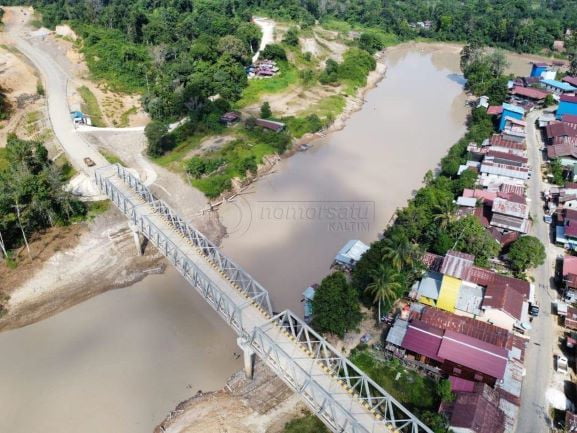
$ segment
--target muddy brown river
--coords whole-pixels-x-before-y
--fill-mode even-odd
[[[222,221],[231,233],[223,243],[224,251],[250,272],[271,292],[276,311],[288,308],[302,314],[301,292],[312,283],[319,282],[327,273],[336,253],[349,239],[359,239],[367,243],[375,239],[391,218],[396,208],[404,206],[414,190],[418,189],[426,172],[435,168],[450,146],[462,136],[465,130],[466,111],[462,77],[456,74],[459,68],[459,51],[445,46],[441,49],[420,44],[410,50],[405,46],[392,49],[388,53],[386,78],[374,89],[368,93],[362,110],[353,114],[343,130],[317,141],[312,148],[282,161],[274,173],[265,177],[238,199],[221,210]]]
[[[313,148],[281,162],[275,172],[253,186],[249,193],[222,210],[223,218],[231,233],[224,243],[224,250],[269,288],[276,311],[288,307],[302,314],[301,293],[308,284],[320,281],[327,272],[337,250],[349,239],[374,240],[398,207],[403,206],[413,191],[419,187],[426,171],[434,168],[447,150],[465,131],[465,101],[458,69],[458,49],[418,45],[391,49],[387,57],[387,77],[367,95],[364,107],[350,118],[345,129],[321,140]],[[129,288],[108,292],[34,325],[0,334],[0,432],[23,433],[115,432],[130,433],[150,432],[179,402],[202,390],[218,389],[241,364],[232,354],[237,350],[233,333],[173,269],[164,275],[151,277]]]

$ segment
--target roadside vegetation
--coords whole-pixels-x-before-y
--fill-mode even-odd
[[[286,423],[282,433],[329,433],[329,431],[319,419],[314,415],[310,414],[306,414],[306,415],[292,420]]]
[[[85,86],[81,86],[78,91],[83,101],[81,105],[82,111],[90,117],[93,126],[100,127],[106,126],[105,122],[96,97],[89,88]]]
[[[351,353],[350,360],[378,384],[417,416],[436,433],[449,433],[447,421],[445,417],[436,412],[441,401],[452,402],[455,397],[451,390],[450,384],[448,380],[443,379],[438,382],[406,368],[397,359],[387,360],[379,360],[365,347],[359,347]]]
[[[27,246],[29,238],[51,226],[66,225],[86,215],[86,206],[64,190],[63,185],[64,180],[67,176],[66,170],[50,162],[47,152],[42,143],[22,140],[10,134],[5,150],[0,155],[1,160],[0,167],[0,252],[5,259],[8,255],[10,250]]]

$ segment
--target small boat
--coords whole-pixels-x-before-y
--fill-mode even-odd
[[[306,143],[300,145],[298,150],[300,151],[304,151],[308,150],[311,146],[310,144]]]

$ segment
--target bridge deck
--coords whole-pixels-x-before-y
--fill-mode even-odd
[[[401,421],[394,424],[382,420],[382,411],[375,411],[375,404],[391,407],[388,411],[392,413],[391,401],[382,397],[361,396],[363,390],[357,389],[352,384],[360,373],[356,373],[345,380],[339,367],[344,361],[332,352],[326,355],[323,360],[319,359],[319,350],[327,352],[328,344],[310,329],[286,327],[282,320],[292,320],[290,314],[281,319],[271,317],[271,313],[253,299],[225,274],[219,264],[209,259],[202,249],[175,227],[168,217],[159,212],[152,202],[143,199],[142,191],[138,192],[129,185],[110,167],[100,178],[96,175],[97,183],[129,217],[158,248],[166,247],[165,254],[207,301],[216,300],[211,304],[225,319],[233,316],[222,311],[231,311],[227,306],[219,310],[219,305],[234,304],[235,329],[251,348],[292,388],[299,393],[314,411],[333,431],[374,433],[398,431],[410,432],[431,431],[402,407]],[[194,285],[188,270],[191,262],[199,270],[198,275],[203,276],[218,288],[221,298],[213,296],[198,284]],[[309,339],[305,345],[294,329],[305,330]],[[368,381],[361,381],[359,386],[367,388]]]

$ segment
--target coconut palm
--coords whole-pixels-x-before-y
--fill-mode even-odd
[[[389,261],[395,270],[399,271],[408,268],[412,268],[420,259],[422,253],[418,244],[411,242],[405,238],[402,238],[398,243],[390,239],[387,240],[383,249],[383,262]]]
[[[438,223],[439,227],[444,230],[452,223],[457,220],[457,216],[455,212],[456,208],[453,202],[446,201],[434,207],[434,221]]]
[[[394,303],[402,286],[401,281],[401,277],[398,271],[393,268],[382,263],[380,263],[377,267],[370,272],[372,280],[372,282],[366,287],[365,292],[373,296],[373,303],[378,305],[378,320],[381,321],[381,305],[385,302],[390,304]]]

